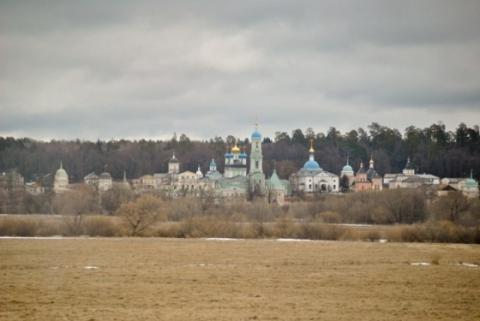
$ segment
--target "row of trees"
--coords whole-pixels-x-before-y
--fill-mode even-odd
[[[154,193],[139,195],[128,189],[116,186],[107,192],[99,194],[89,186],[83,185],[72,191],[61,194],[47,194],[34,196],[26,194],[23,198],[18,198],[17,210],[6,212],[10,214],[36,213],[69,215],[76,217],[92,214],[101,214],[125,216],[131,217],[131,224],[137,224],[137,228],[143,230],[143,222],[138,222],[140,216],[158,215],[157,210],[161,210],[164,219],[172,221],[181,221],[200,216],[216,216],[227,217],[235,221],[254,222],[271,222],[286,215],[300,221],[321,221],[329,223],[408,224],[423,222],[429,220],[448,220],[456,224],[475,226],[480,225],[480,199],[468,199],[459,192],[455,192],[443,197],[437,197],[430,195],[428,190],[414,189],[387,190],[374,192],[352,193],[340,195],[321,195],[309,202],[294,202],[282,208],[262,200],[251,202],[236,202],[229,200],[213,202],[208,196],[196,198],[183,198],[181,202],[169,198],[161,193]],[[4,199],[0,197],[0,213],[4,213]],[[138,212],[138,205],[143,209]]]
[[[381,174],[402,171],[407,157],[411,157],[419,172],[427,172],[443,177],[461,177],[467,176],[471,168],[480,168],[480,135],[478,126],[469,127],[462,123],[453,131],[448,131],[441,122],[422,129],[411,126],[406,128],[403,134],[399,131],[373,122],[366,131],[361,128],[343,133],[332,126],[326,133],[316,132],[310,128],[305,131],[297,129],[290,134],[286,132],[277,132],[273,138],[265,137],[263,143],[265,172],[271,174],[275,161],[279,175],[285,178],[302,166],[308,156],[307,148],[311,140],[316,148],[316,157],[323,168],[334,173],[339,173],[348,158],[356,170],[360,161],[367,162],[371,154],[375,158],[377,171]],[[37,175],[56,172],[61,159],[73,182],[81,181],[84,176],[92,171],[101,172],[105,170],[111,172],[114,178],[121,179],[124,169],[129,177],[138,177],[144,174],[167,171],[167,161],[174,151],[182,163],[182,170],[195,170],[199,164],[205,172],[212,157],[216,159],[219,169],[223,170],[223,154],[237,139],[231,135],[225,138],[216,137],[207,141],[191,141],[185,134],[167,141],[141,140],[137,141],[117,140],[92,142],[88,141],[62,141],[54,140],[46,142],[25,138],[0,137],[0,172],[16,168],[28,179],[34,179]],[[249,152],[249,139],[243,139],[240,144]],[[479,173],[473,173],[478,177]]]

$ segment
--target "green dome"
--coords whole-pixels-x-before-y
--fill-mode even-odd
[[[467,187],[476,188],[478,187],[478,183],[472,178],[469,178],[465,180],[465,186]]]
[[[274,169],[273,173],[269,180],[268,179],[268,184],[271,190],[282,190],[285,188],[283,184],[279,178],[276,172],[276,169]]]

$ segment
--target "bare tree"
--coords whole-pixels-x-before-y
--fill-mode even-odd
[[[92,187],[85,185],[81,185],[78,189],[55,195],[53,202],[53,206],[55,213],[64,215],[64,221],[67,230],[67,234],[72,235],[80,235],[83,231],[83,218],[84,214],[99,213],[97,196],[95,191]]]
[[[101,204],[103,208],[110,214],[114,213],[122,204],[128,202],[134,198],[134,193],[132,190],[119,186],[113,186],[113,188],[106,192],[101,195]]]
[[[161,199],[151,195],[144,195],[134,201],[122,204],[117,211],[117,215],[123,219],[127,226],[130,236],[136,236],[140,234],[156,222],[162,219],[166,219],[167,206],[165,202]]]
[[[432,212],[435,216],[436,219],[446,219],[451,221],[458,224],[461,218],[463,214],[467,211],[469,207],[469,203],[467,197],[463,196],[461,192],[451,192],[447,196],[443,197],[439,197],[432,205]]]

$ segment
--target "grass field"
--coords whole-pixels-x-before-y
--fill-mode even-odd
[[[420,244],[318,241],[306,242],[285,242],[270,240],[219,241],[198,239],[111,238],[107,239],[0,239],[0,320],[83,320],[87,321],[134,320],[383,320],[480,320],[480,268],[461,263],[480,263],[480,245]],[[419,262],[431,263],[427,266],[410,265]]]

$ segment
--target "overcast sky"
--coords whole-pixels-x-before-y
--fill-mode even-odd
[[[209,138],[219,135],[248,136],[257,120],[264,134],[272,136],[275,131],[311,127],[318,131],[326,131],[331,125],[345,131],[375,122],[402,130],[409,125],[424,127],[442,120],[450,130],[463,121],[469,126],[480,123],[480,1],[437,0],[397,1],[319,1],[204,0],[170,1],[42,1],[0,0],[0,135],[26,136],[40,139],[61,138],[103,139],[118,138],[170,138],[174,131],[196,138]]]

